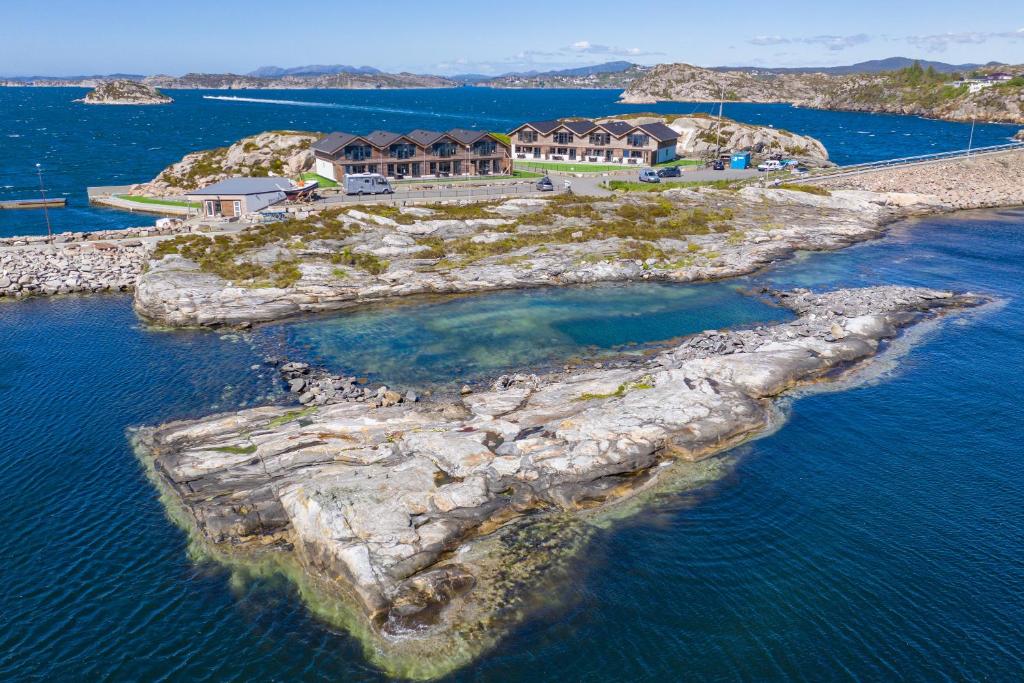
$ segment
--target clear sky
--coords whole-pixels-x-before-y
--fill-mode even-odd
[[[685,62],[699,65],[830,66],[895,55],[954,62],[1024,62],[1024,0],[860,0],[690,1],[562,0],[497,4],[486,0],[334,0],[323,2],[252,0],[171,0],[167,2],[112,0],[4,0],[0,10],[0,75],[75,75],[111,73],[180,74],[191,71],[244,73],[263,65],[345,64],[374,66],[384,70],[426,73],[498,73],[513,70],[561,68],[623,59],[640,63]]]

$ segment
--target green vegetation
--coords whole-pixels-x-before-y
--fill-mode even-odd
[[[234,236],[220,235],[213,238],[202,235],[181,235],[169,240],[161,241],[154,250],[153,258],[158,260],[169,254],[179,254],[197,263],[202,271],[212,273],[232,282],[244,282],[252,286],[271,286],[283,288],[290,286],[300,279],[301,273],[295,261],[280,261],[269,267],[243,260],[245,254],[255,249],[281,242],[324,240],[342,240],[354,234],[356,228],[344,224],[339,217],[341,209],[332,209],[306,220],[290,219],[270,224],[255,226]],[[365,260],[350,255],[347,262],[362,268]],[[370,268],[377,269],[381,263],[364,263]]]
[[[490,131],[491,132],[487,133],[505,145],[511,145],[511,138],[507,135],[502,133]]]
[[[335,188],[339,186],[337,182],[326,177],[313,172],[306,172],[299,175],[302,181],[308,181],[314,180],[318,182],[320,188]]]
[[[353,252],[349,247],[345,247],[340,253],[333,254],[330,258],[331,263],[336,264],[341,264],[355,267],[373,275],[378,275],[386,271],[389,265],[389,262],[369,253],[357,252]]]
[[[255,453],[257,449],[257,445],[250,445],[245,447],[237,446],[216,447],[211,449],[212,451],[230,454],[243,455],[247,455]]]
[[[484,258],[509,255],[518,250],[552,244],[578,243],[616,238],[627,240],[619,249],[617,258],[643,260],[666,257],[665,253],[651,242],[661,239],[729,231],[733,213],[729,208],[716,212],[700,208],[681,208],[662,198],[618,206],[614,212],[598,211],[594,206],[603,202],[600,198],[575,195],[559,195],[547,201],[545,209],[521,217],[512,228],[517,231],[507,237],[490,242],[474,242],[471,235],[448,240],[436,236],[419,239],[418,244],[427,248],[419,253],[420,258],[439,260],[437,266],[443,268],[469,264]],[[532,231],[519,233],[518,227],[551,225],[563,218],[586,219],[590,223],[583,227],[565,227],[549,232]]]
[[[310,416],[316,412],[316,407],[308,407],[300,410],[290,411],[269,421],[267,427],[271,429],[276,428],[294,421]]]
[[[632,165],[618,164],[603,164],[583,162],[561,162],[525,160],[513,160],[514,166],[526,169],[538,169],[544,171],[587,173],[598,173],[628,170],[641,167]],[[678,159],[655,165],[656,168],[671,166],[701,165],[703,161],[691,159]]]
[[[812,185],[791,183],[782,183],[776,187],[780,189],[803,192],[816,195],[825,196],[831,196],[831,192],[824,188]]]
[[[172,206],[193,208],[197,209],[202,207],[199,203],[179,200],[175,200],[137,195],[115,195],[117,198],[137,203],[168,206]]]
[[[630,391],[639,390],[649,390],[655,387],[652,375],[646,375],[635,381],[620,384],[617,389],[613,392],[603,394],[589,393],[582,394],[575,400],[583,401],[599,399],[618,398],[623,396]]]

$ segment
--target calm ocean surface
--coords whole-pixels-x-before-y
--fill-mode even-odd
[[[173,105],[145,107],[112,107],[72,104],[87,91],[73,88],[0,88],[0,199],[36,197],[39,190],[34,164],[42,164],[49,195],[68,198],[68,208],[49,212],[57,231],[151,225],[154,218],[87,206],[86,186],[120,185],[146,181],[189,152],[230,144],[245,136],[273,129],[364,132],[380,128],[402,131],[418,128],[441,129],[464,127],[506,131],[524,121],[573,115],[604,116],[644,111],[685,114],[717,110],[717,105],[686,103],[647,105],[616,105],[619,91],[450,89],[379,91],[172,91]],[[971,125],[897,116],[804,110],[787,105],[729,104],[724,115],[742,121],[784,128],[821,139],[836,162],[842,164],[967,148]],[[46,233],[42,211],[0,211],[0,236]],[[1003,143],[1020,127],[988,124],[975,127],[975,146]],[[230,95],[255,100],[243,102],[203,99],[204,95]]]
[[[966,213],[901,225],[886,239],[833,254],[814,254],[737,284],[826,287],[893,282],[989,292],[1001,305],[951,320],[921,340],[889,375],[854,389],[798,398],[784,428],[727,456],[734,463],[727,478],[694,493],[663,495],[650,509],[597,535],[568,585],[537,615],[451,681],[905,680],[996,681],[1024,679],[1024,418],[1024,211]],[[700,328],[782,316],[724,284],[680,287],[642,285],[499,294],[313,319],[263,328],[248,338],[197,332],[160,333],[140,327],[125,296],[40,299],[0,304],[0,557],[0,680],[381,681],[353,640],[312,618],[283,578],[234,576],[219,565],[189,560],[185,535],[168,520],[127,443],[125,428],[266,401],[280,395],[258,352],[278,343],[326,362],[405,383],[404,367],[418,380],[500,372],[508,363],[556,361],[575,353],[670,337]],[[265,112],[238,108],[239,127],[218,134],[215,116],[194,148],[272,126],[299,125],[304,110],[267,108]],[[503,344],[492,343],[493,325],[503,325]]]

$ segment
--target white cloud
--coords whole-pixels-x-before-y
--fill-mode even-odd
[[[646,51],[636,47],[619,47],[593,43],[587,40],[580,40],[563,49],[562,52],[589,55],[599,55],[629,57],[664,55],[664,53],[651,51]]]
[[[910,44],[930,52],[944,52],[951,45],[959,44],[976,45],[983,44],[995,40],[1024,40],[1024,27],[1015,31],[995,32],[961,32],[940,34],[907,36],[906,40]]]
[[[831,51],[839,51],[872,41],[872,37],[864,33],[846,36],[836,35],[821,35],[801,37],[786,37],[778,35],[762,35],[749,39],[747,43],[759,46],[770,46],[792,44],[819,45],[825,47]]]

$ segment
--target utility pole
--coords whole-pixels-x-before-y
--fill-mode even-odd
[[[715,160],[719,159],[721,155],[720,135],[724,100],[724,84],[720,82],[720,105],[716,131],[716,151]]]
[[[967,156],[969,159],[973,143],[973,137],[976,119],[975,117],[972,117],[972,123],[969,140],[969,143],[967,151]]]
[[[43,204],[43,209],[47,227],[48,243],[52,245],[53,241],[52,229],[48,214],[48,210],[46,196],[42,176],[41,164],[37,163],[36,165],[39,182],[41,196]]]

